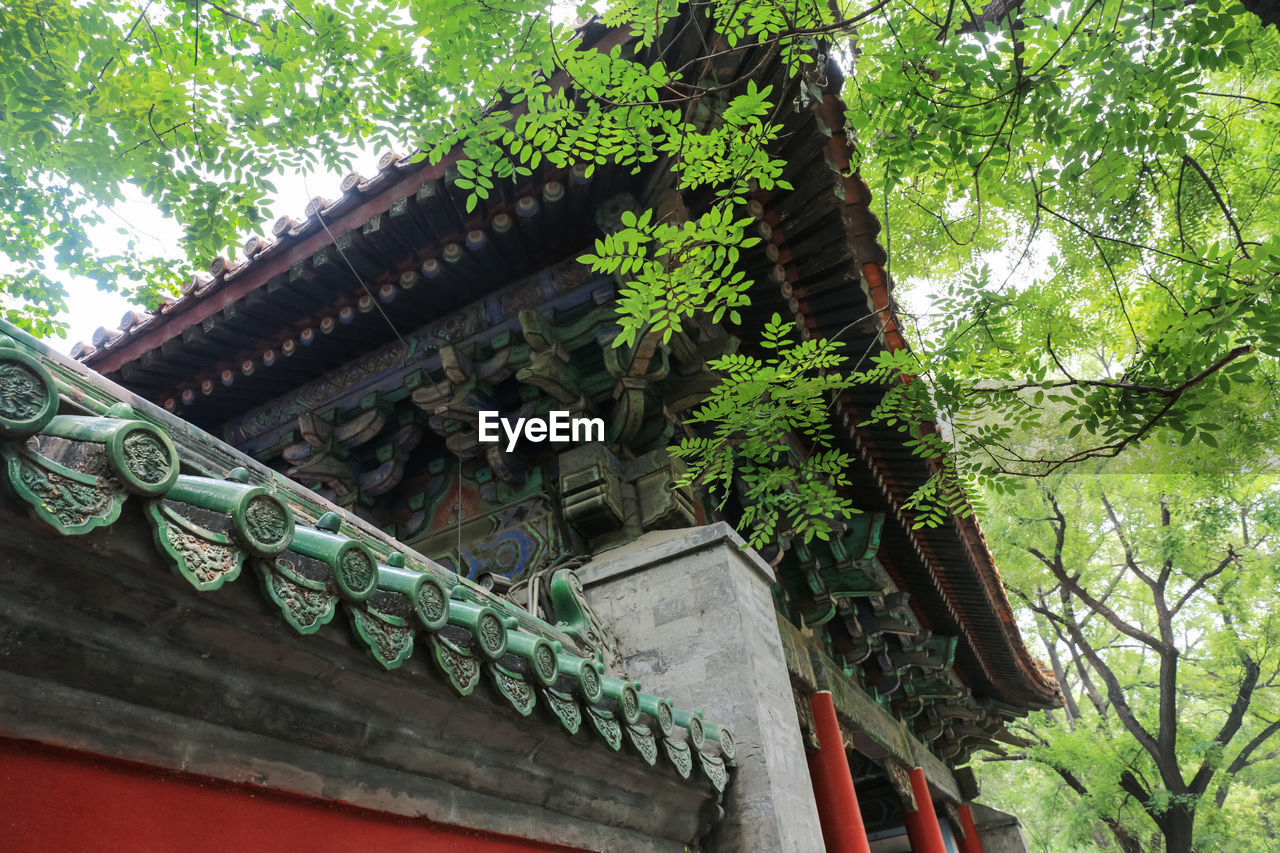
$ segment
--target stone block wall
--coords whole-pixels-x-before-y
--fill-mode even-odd
[[[731,726],[737,746],[736,770],[724,804],[726,814],[704,842],[704,850],[730,852],[823,851],[821,831],[770,589],[773,577],[770,567],[725,523],[702,527],[652,532],[625,546],[602,554],[578,571],[593,609],[615,632],[629,676],[641,680],[652,693],[681,696],[685,704]]]

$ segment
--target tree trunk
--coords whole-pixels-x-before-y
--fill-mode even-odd
[[[1242,4],[1250,11],[1257,15],[1261,20],[1264,26],[1275,26],[1280,28],[1280,3],[1275,0],[1242,0]]]
[[[1192,853],[1195,815],[1194,808],[1184,804],[1174,803],[1165,813],[1160,816],[1157,822],[1164,836],[1165,842],[1165,853]]]

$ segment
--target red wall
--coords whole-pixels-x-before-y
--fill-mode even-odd
[[[284,851],[366,851],[375,848],[453,853],[516,853],[520,851],[573,851],[573,849],[379,812],[355,806],[159,768],[36,743],[0,738],[0,847],[11,853],[74,851]]]

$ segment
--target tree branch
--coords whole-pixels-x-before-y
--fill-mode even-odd
[[[1227,797],[1230,783],[1236,774],[1250,764],[1250,756],[1264,743],[1280,731],[1280,719],[1269,724],[1249,741],[1244,746],[1233,761],[1227,766],[1223,783],[1219,786],[1215,798],[1216,805],[1221,809]]]
[[[1245,673],[1225,722],[1215,737],[1213,741],[1223,747],[1227,746],[1241,727],[1261,672],[1261,666],[1248,655],[1241,653]],[[1192,793],[1199,795],[1204,793],[1215,771],[1210,759],[1207,755],[1188,787]]]
[[[1132,835],[1114,818],[1100,815],[1100,819],[1112,833],[1123,853],[1143,853],[1143,848],[1139,840]],[[1083,798],[1088,798],[1089,791],[1073,772],[1061,766],[1050,763],[1049,765],[1064,781],[1073,791]]]
[[[1246,258],[1250,257],[1244,238],[1236,221],[1215,183],[1201,166],[1196,159],[1184,153],[1183,160],[1198,173],[1213,196],[1235,235],[1237,243],[1242,253]]]
[[[1066,521],[1053,493],[1045,493],[1056,516],[1050,523],[1055,532],[1054,556],[1051,560],[1034,546],[1024,546],[1025,550],[1044,564],[1061,584],[1091,610],[1101,616],[1118,631],[1148,646],[1157,652],[1166,648],[1160,639],[1130,624],[1103,602],[1094,597],[1078,583],[1076,579],[1068,574],[1062,562],[1062,554],[1064,546]]]
[[[1237,556],[1234,552],[1233,547],[1229,545],[1227,554],[1215,568],[1204,574],[1199,578],[1180,596],[1178,600],[1170,610],[1170,615],[1176,615],[1192,596],[1203,588],[1206,583],[1222,573],[1228,565],[1234,563],[1239,564]]]
[[[1033,610],[1062,625],[1071,636],[1090,665],[1102,680],[1106,688],[1108,697],[1123,725],[1140,745],[1159,764],[1162,757],[1157,742],[1137,718],[1117,677],[1090,643],[1078,626],[1070,622],[1048,609],[1032,605]]]

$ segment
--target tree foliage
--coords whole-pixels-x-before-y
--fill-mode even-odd
[[[949,65],[927,49],[900,63],[903,46],[917,45],[900,25],[894,48],[865,52],[858,62],[874,64],[914,94],[891,109],[850,110],[860,134],[875,133],[863,168],[883,177],[891,200],[890,229],[899,245],[897,273],[932,280],[940,292],[924,325],[932,345],[922,356],[936,382],[916,388],[953,425],[955,442],[980,473],[1041,476],[1071,462],[1114,456],[1145,440],[1159,424],[1174,429],[1184,441],[1217,442],[1212,402],[1241,382],[1273,379],[1280,338],[1276,299],[1280,251],[1274,227],[1279,105],[1276,98],[1276,35],[1235,4],[1215,2],[1170,6],[1083,2],[1052,5],[1052,12],[1024,4],[1011,11],[1000,32],[986,32],[988,44],[970,43],[969,61]],[[996,279],[980,263],[992,251],[1014,259],[1010,273]],[[1051,446],[1025,442],[1028,433],[1056,437]]]
[[[184,226],[186,255],[207,258],[259,226],[273,173],[319,163],[338,168],[349,144],[416,145],[433,162],[460,148],[459,184],[485,199],[499,182],[548,163],[670,164],[680,189],[711,190],[714,201],[682,223],[638,216],[583,260],[624,280],[622,347],[649,333],[666,339],[697,311],[732,317],[749,299],[736,259],[748,242],[740,210],[752,190],[785,188],[778,111],[803,107],[829,54],[847,68],[846,123],[862,173],[880,194],[893,274],[940,294],[931,316],[921,317],[919,358],[904,367],[923,381],[898,384],[874,417],[897,423],[940,472],[912,501],[919,524],[935,524],[966,505],[964,488],[974,476],[991,487],[1003,473],[1041,475],[1069,462],[1118,454],[1167,425],[1188,441],[1216,442],[1212,403],[1235,384],[1272,373],[1280,344],[1275,298],[1280,241],[1276,236],[1277,33],[1232,0],[1163,5],[1121,0],[999,0],[980,10],[954,0],[850,6],[831,4],[618,2],[601,7],[605,22],[632,31],[636,49],[581,50],[553,9],[532,0],[495,4],[400,0],[357,9],[322,0],[216,4],[17,2],[1,10],[0,141],[10,153],[3,165],[6,314],[41,332],[53,330],[66,299],[53,267],[150,299],[175,284],[175,265],[143,256],[131,240],[107,249],[90,244],[88,230],[115,201],[136,190]],[[712,82],[696,77],[707,56],[755,45],[806,83],[798,104],[783,104],[745,68],[736,79]],[[672,54],[670,33],[692,14],[716,21],[722,40],[694,57]],[[1000,282],[979,271],[983,261],[1011,251],[1019,260]],[[1050,447],[1026,442],[1030,436],[1054,436]]]
[[[710,435],[687,438],[673,453],[689,463],[682,485],[697,481],[726,501],[741,483],[744,509],[740,524],[750,531],[749,544],[759,547],[771,544],[783,529],[807,542],[814,538],[829,539],[829,519],[846,517],[854,511],[852,501],[842,493],[855,460],[831,446],[830,419],[824,401],[828,394],[860,381],[839,371],[845,361],[838,342],[817,339],[796,343],[792,338],[793,325],[775,315],[765,329],[760,346],[775,353],[766,359],[744,354],[726,355],[708,365],[726,377],[689,421],[694,425],[709,425]],[[807,436],[813,445],[803,451],[796,445],[796,435]]]
[[[1275,606],[1280,599],[1280,483],[1268,430],[1254,423],[1229,423],[1224,438],[1226,457],[1204,444],[1184,448],[1166,431],[1164,447],[1148,446],[1123,461],[1095,462],[1045,478],[1016,496],[995,502],[985,521],[1007,583],[1029,612],[1028,633],[1039,641],[1063,688],[1066,706],[1029,723],[1026,758],[1047,770],[1038,787],[1069,806],[1046,818],[1062,831],[1045,850],[1083,849],[1091,842],[1127,851],[1270,850],[1280,828],[1272,820],[1280,792],[1280,625]],[[1251,392],[1217,415],[1227,421],[1275,417],[1275,401]]]
[[[733,321],[750,298],[737,261],[750,242],[742,210],[754,190],[785,190],[781,111],[808,107],[830,56],[845,69],[845,128],[880,215],[891,275],[917,306],[915,346],[850,366],[835,342],[803,342],[778,318],[755,356],[731,356],[714,365],[725,375],[676,452],[709,488],[746,495],[752,542],[778,535],[822,536],[850,504],[840,491],[848,460],[830,447],[824,412],[833,392],[869,380],[891,389],[871,418],[895,426],[938,473],[907,505],[917,524],[939,524],[984,493],[1027,512],[1007,533],[1026,567],[1013,572],[1051,647],[1064,653],[1063,679],[1078,694],[1107,667],[1121,684],[1038,732],[1037,761],[1093,768],[1074,793],[1089,817],[1140,840],[1167,815],[1194,807],[1200,832],[1217,833],[1235,810],[1262,809],[1276,789],[1246,761],[1217,803],[1235,756],[1276,717],[1271,683],[1259,681],[1236,733],[1217,744],[1230,694],[1248,681],[1248,660],[1274,662],[1270,622],[1251,618],[1247,597],[1275,603],[1270,540],[1230,527],[1238,509],[1255,530],[1274,526],[1274,483],[1167,479],[1134,472],[1135,490],[1071,479],[1071,469],[1159,460],[1175,446],[1226,453],[1250,435],[1252,458],[1271,458],[1280,334],[1280,37],[1257,16],[1275,13],[1265,2],[1089,0],[807,2],[624,0],[578,9],[634,34],[634,46],[581,51],[561,11],[540,1],[387,0],[354,6],[327,0],[251,0],[245,3],[17,0],[0,7],[0,234],[0,295],[6,315],[41,334],[57,330],[68,297],[59,279],[73,273],[151,303],[181,275],[171,262],[146,256],[132,239],[96,246],[90,236],[120,200],[136,192],[183,225],[186,257],[208,259],[260,226],[274,173],[323,165],[341,171],[351,144],[413,150],[436,163],[460,149],[457,184],[483,200],[502,182],[548,164],[669,165],[678,187],[710,200],[686,217],[629,216],[581,260],[623,282],[620,347],[667,339],[696,313]],[[725,81],[700,78],[706,60],[752,46],[803,83],[795,103],[755,79],[762,62]],[[1165,692],[1135,690],[1158,677],[1169,648],[1182,695],[1172,722],[1161,717]],[[720,35],[691,57],[672,50],[690,15],[713,21]],[[1082,589],[1112,609],[1089,617]],[[1159,613],[1178,604],[1170,639]],[[1044,484],[1015,495],[1020,477]],[[1105,492],[1116,516],[1097,515]],[[1203,766],[1211,784],[1190,792]]]

